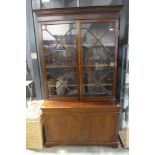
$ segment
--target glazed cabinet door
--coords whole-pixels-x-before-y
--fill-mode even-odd
[[[87,20],[85,21],[81,21],[81,51],[82,67],[81,65],[82,71],[82,79],[83,97],[94,97],[111,96],[115,94],[115,84],[116,76],[115,69],[116,65],[117,37],[117,30],[118,32],[117,24],[115,21],[111,20]]]
[[[63,23],[63,22],[58,23],[44,24],[41,25],[42,38],[43,42],[44,64],[45,75],[44,76],[44,81],[46,81],[47,89],[47,98],[51,98],[55,97],[59,98],[66,97],[78,97],[78,91],[77,66],[76,37],[76,27],[74,21],[70,21],[70,22],[66,23],[68,22]]]

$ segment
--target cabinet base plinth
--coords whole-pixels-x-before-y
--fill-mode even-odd
[[[105,146],[109,147],[116,148],[118,147],[118,143],[116,142],[85,142],[87,143],[81,142],[45,142],[45,147],[50,147],[58,145],[69,145],[73,146],[77,145],[81,146],[94,145],[101,146]]]

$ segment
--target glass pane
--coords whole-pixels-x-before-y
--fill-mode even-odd
[[[120,5],[121,4],[121,0],[79,0],[80,4],[80,6],[98,6],[113,5]]]
[[[108,70],[106,66],[106,68],[102,67],[98,67],[98,66],[96,67],[88,67],[90,68],[83,67],[83,74],[84,90],[84,95],[85,95],[89,96],[87,95],[93,96],[93,95],[97,96],[104,95],[112,95],[112,88],[113,74],[113,70]]]
[[[59,8],[72,7],[76,7],[77,5],[77,0],[41,0],[41,7],[42,9],[55,8]]]
[[[86,24],[82,24],[81,28],[82,36],[82,50],[83,74],[84,94],[84,95],[89,96],[112,95],[113,78],[114,60],[115,40],[115,30],[114,23],[88,23]]]
[[[77,93],[77,79],[74,77],[78,77],[76,75],[77,68],[76,57],[76,47],[75,42],[76,44],[75,37],[75,24],[61,24],[59,25],[42,25],[42,31],[43,37],[44,49],[46,68],[46,75],[48,82],[48,87],[49,97],[56,96],[64,96],[66,97],[75,95],[76,97]]]

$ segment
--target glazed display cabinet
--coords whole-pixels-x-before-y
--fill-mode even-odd
[[[88,7],[74,8],[50,9],[34,10],[37,39],[39,50],[42,74],[42,78],[45,102],[42,108],[43,114],[45,133],[45,145],[50,146],[58,144],[92,144],[117,146],[117,135],[120,106],[116,102],[115,94],[116,86],[117,62],[118,41],[119,31],[119,12],[122,6],[105,6],[101,7]]]

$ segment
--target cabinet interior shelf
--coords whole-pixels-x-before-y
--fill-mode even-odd
[[[72,65],[62,65],[58,66],[60,65],[57,66],[53,65],[55,66],[51,65],[46,65],[46,68],[74,68],[78,66]],[[91,64],[93,65],[83,65],[83,67],[114,67],[114,65],[104,64],[96,64],[98,65],[94,64],[95,65]]]
[[[56,66],[54,65],[55,66],[51,65],[46,65],[46,68],[74,68],[78,66],[72,65],[62,65],[58,66],[60,65]]]
[[[92,65],[83,65],[83,67],[112,67],[109,64],[95,64],[93,65],[93,64]],[[112,66],[113,67],[113,66]]]
[[[101,86],[112,86],[112,84],[107,84],[103,83],[105,84],[82,84],[85,86],[92,87],[96,86],[94,87]],[[77,87],[77,85],[72,84],[64,85],[62,84],[63,87]],[[48,86],[51,87],[56,87],[56,85],[49,84],[51,83],[49,82]]]
[[[107,84],[103,83],[105,84],[84,84],[84,86],[89,86],[91,87],[94,86],[92,87],[96,86],[94,87],[101,86],[112,86],[112,84]]]
[[[63,87],[77,87],[77,85],[72,84],[64,85],[62,84]],[[48,87],[56,87],[56,85],[54,85],[48,84]]]
[[[115,47],[115,45],[106,43],[106,44],[101,45],[97,45],[87,44],[83,44],[83,46],[87,47]],[[104,45],[105,46],[103,46],[103,45]]]
[[[115,47],[115,45],[106,43],[107,44],[99,45],[85,44],[82,45],[86,47]],[[55,44],[51,45],[44,45],[45,48],[53,48],[57,45]],[[64,47],[75,47],[76,49],[76,45],[64,45]],[[103,46],[103,45],[104,45],[105,46]]]

